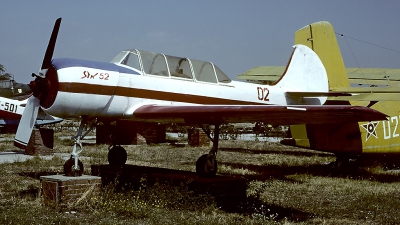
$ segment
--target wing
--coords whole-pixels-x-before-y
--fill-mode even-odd
[[[339,123],[348,122],[369,121],[386,120],[386,115],[376,110],[370,108],[359,106],[336,105],[318,106],[293,106],[257,105],[198,105],[182,106],[160,105],[146,105],[138,108],[134,111],[132,119],[157,122],[187,123],[190,124],[207,124],[230,123],[255,122],[265,122],[269,124],[283,125],[304,124]]]

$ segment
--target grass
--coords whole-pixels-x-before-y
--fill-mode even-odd
[[[0,224],[177,224],[397,224],[400,219],[400,213],[397,209],[400,202],[399,186],[400,182],[399,172],[386,170],[379,164],[360,165],[353,162],[345,169],[333,169],[330,163],[336,159],[330,154],[289,147],[274,143],[250,141],[221,141],[218,156],[219,175],[244,177],[248,181],[247,198],[236,211],[226,211],[218,207],[210,195],[196,195],[188,189],[186,184],[176,185],[161,183],[151,186],[147,185],[145,177],[141,182],[140,188],[133,190],[115,191],[112,185],[105,188],[100,196],[90,196],[67,208],[52,208],[44,205],[40,191],[40,175],[62,173],[63,159],[57,155],[50,160],[34,157],[24,162],[6,163],[0,165]],[[124,146],[128,153],[128,163],[136,165],[168,168],[189,171],[194,171],[197,158],[208,151],[209,147],[178,147],[167,144],[146,146]],[[107,145],[86,144],[81,158],[85,167],[85,174],[90,174],[90,164],[107,164]],[[72,149],[71,142],[56,138],[65,134],[55,133],[55,153],[70,153]],[[0,142],[0,151],[11,151],[16,150],[10,141]]]

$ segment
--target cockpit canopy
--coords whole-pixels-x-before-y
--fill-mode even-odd
[[[122,51],[110,62],[117,64],[128,66],[142,72],[143,74],[161,76],[201,82],[216,83],[230,83],[231,79],[216,66],[213,63],[185,58],[166,55],[159,53],[155,53],[134,49],[130,50]]]

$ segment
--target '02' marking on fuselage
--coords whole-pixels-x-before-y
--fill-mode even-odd
[[[269,98],[268,97],[270,93],[269,89],[265,87],[257,87],[257,89],[258,99],[264,101],[269,101]]]
[[[105,80],[109,80],[109,74],[107,73],[92,73],[92,74],[88,71],[83,71],[83,77],[82,75],[81,79],[96,79]]]

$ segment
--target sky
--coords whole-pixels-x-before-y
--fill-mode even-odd
[[[0,62],[17,82],[28,83],[33,79],[30,75],[39,71],[52,29],[57,18],[62,16],[62,21],[53,58],[66,57],[108,62],[114,58],[120,51],[133,48],[176,56],[213,62],[232,79],[251,68],[258,66],[284,66],[288,62],[292,49],[295,31],[313,22],[324,21],[330,22],[337,33],[345,34],[346,38],[337,36],[346,67],[375,68],[400,68],[400,1],[396,0],[377,1],[373,0],[337,0],[333,1],[311,0],[190,0],[146,1],[126,0],[113,1],[99,0],[68,1],[46,0],[35,1],[29,0],[0,0],[1,9],[0,18]]]

